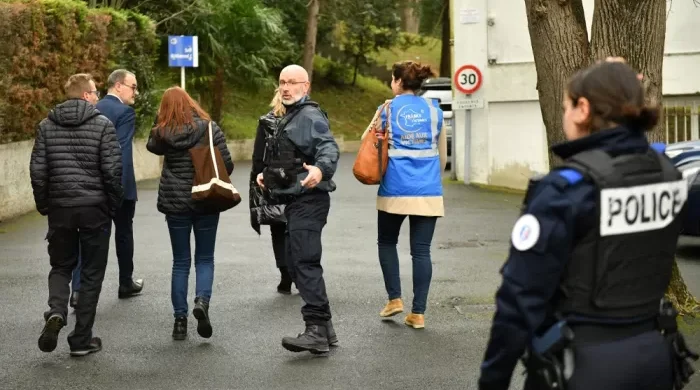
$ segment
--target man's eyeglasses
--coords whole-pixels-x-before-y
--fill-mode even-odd
[[[96,90],[94,91],[90,91],[87,93],[95,94],[95,95],[99,100],[100,96],[100,92]]]
[[[306,83],[306,81],[288,81],[290,82],[284,81],[280,81],[279,84],[280,87],[283,87],[289,85],[294,85]]]

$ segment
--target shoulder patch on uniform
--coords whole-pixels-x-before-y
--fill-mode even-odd
[[[570,185],[576,184],[577,183],[583,179],[583,175],[579,172],[573,169],[570,169],[566,168],[568,169],[563,169],[558,171],[560,176],[564,177]]]
[[[666,149],[666,145],[664,143],[658,142],[657,143],[653,143],[649,146],[653,149],[659,153],[664,153]]]
[[[329,131],[329,127],[327,123],[325,121],[317,120],[318,121],[314,121],[314,130],[319,133],[323,134]]]
[[[540,234],[540,225],[536,217],[531,214],[524,214],[516,221],[511,234],[511,240],[514,247],[521,252],[532,248],[538,241]]]

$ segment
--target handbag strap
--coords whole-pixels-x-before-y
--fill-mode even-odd
[[[381,112],[384,108],[385,108],[386,104],[385,102],[383,105],[376,110],[374,115],[372,119],[369,123],[364,133],[366,133],[371,130],[375,128],[376,124]]]
[[[210,153],[212,160],[212,162],[214,167],[215,177],[219,180],[219,176],[218,165],[216,160],[216,156],[214,148],[213,138],[213,134],[212,121],[209,121],[208,128],[208,133],[209,143]]]
[[[392,101],[389,100],[383,104],[382,110],[385,112],[386,122],[386,126],[382,126],[380,124],[383,137],[385,141],[385,143],[381,141],[378,144],[378,151],[379,165],[378,163],[379,172],[380,184],[382,184],[384,180],[384,176],[382,171],[383,163],[382,159],[383,155],[383,147],[387,147],[387,154],[391,144],[393,146],[393,141],[390,136],[391,134],[391,125],[390,106]]]
[[[391,135],[392,127],[391,125],[392,121],[391,114],[391,109],[390,111],[391,106],[390,103],[387,103],[384,108],[386,119],[386,126],[382,128],[383,132],[384,132],[384,136],[387,141],[387,148],[389,148],[389,144],[393,146],[393,141]]]
[[[386,117],[387,122],[387,126],[390,123],[389,110],[390,105],[392,101],[393,100],[387,100],[382,106],[379,110],[377,110],[375,119],[378,123],[379,124],[382,131],[386,131],[385,127],[381,126],[381,122],[381,120],[380,122],[382,110],[384,112]]]

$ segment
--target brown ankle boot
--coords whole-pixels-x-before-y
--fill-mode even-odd
[[[380,313],[380,317],[389,317],[397,314],[403,312],[403,303],[400,297],[389,301],[385,306]]]
[[[406,316],[405,320],[405,324],[415,329],[423,329],[424,327],[424,314],[419,314],[411,313]]]

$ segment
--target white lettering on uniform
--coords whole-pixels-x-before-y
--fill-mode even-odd
[[[601,212],[600,217],[600,235],[605,236],[634,233],[661,229],[671,224],[681,210],[687,198],[688,190],[688,182],[684,179],[676,181],[622,188],[608,189],[601,190],[600,201]]]

